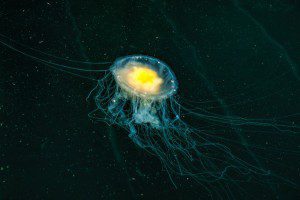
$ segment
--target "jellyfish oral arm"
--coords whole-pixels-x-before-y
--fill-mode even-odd
[[[147,123],[151,125],[154,128],[159,128],[160,126],[160,124],[158,116],[156,114],[155,110],[153,110],[153,106],[151,101],[147,101],[147,100],[145,101],[138,101],[134,103],[133,104],[134,108],[134,112],[133,117],[135,121],[136,124],[143,124]]]

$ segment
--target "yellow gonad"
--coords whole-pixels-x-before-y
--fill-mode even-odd
[[[117,70],[117,72],[118,80],[124,84],[132,90],[138,93],[141,93],[147,95],[155,95],[160,93],[161,91],[161,86],[164,82],[164,80],[158,75],[157,71],[156,71],[147,65],[141,63],[135,62],[131,62],[133,63],[128,63],[124,68]]]
[[[129,85],[138,91],[151,94],[155,94],[159,92],[160,90],[160,86],[163,82],[162,78],[159,77],[156,71],[153,70],[146,66],[136,66],[129,69],[126,80]]]

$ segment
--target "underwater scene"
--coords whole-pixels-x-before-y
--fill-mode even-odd
[[[110,200],[145,199],[196,200],[217,199],[300,200],[300,2],[296,0],[1,0],[0,5],[0,199],[99,199]]]

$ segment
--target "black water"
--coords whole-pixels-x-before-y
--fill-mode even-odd
[[[179,97],[201,102],[198,106],[208,111],[226,116],[238,116],[246,118],[267,119],[280,123],[289,125],[288,132],[262,127],[233,127],[233,132],[243,136],[238,140],[240,146],[257,145],[262,148],[251,149],[255,158],[259,160],[260,166],[279,176],[273,181],[251,179],[241,182],[222,180],[209,184],[205,182],[198,183],[187,177],[174,177],[177,188],[173,185],[158,159],[135,146],[127,136],[127,132],[118,127],[91,121],[87,115],[94,107],[93,102],[84,100],[91,89],[95,86],[95,82],[48,67],[0,44],[0,199],[299,199],[300,195],[299,129],[292,128],[299,125],[300,35],[300,3],[295,0],[227,0],[162,1],[80,0],[67,1],[21,0],[1,0],[0,5],[0,33],[27,46],[61,57],[78,60],[112,62],[118,57],[133,54],[143,54],[156,57],[169,64],[177,76],[179,83]],[[107,69],[110,65],[83,65],[73,64],[74,67]],[[100,78],[104,74],[98,73],[83,73],[90,78]],[[201,127],[202,122],[192,118],[193,123]],[[28,49],[17,46],[24,52],[35,53]],[[10,40],[0,37],[2,41],[12,44]],[[40,54],[34,54],[44,59],[50,58]],[[67,61],[61,62],[70,65]]]

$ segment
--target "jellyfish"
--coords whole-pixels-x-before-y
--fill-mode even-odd
[[[199,182],[213,182],[217,180],[228,179],[232,179],[232,173],[235,173],[235,180],[245,180],[254,175],[263,176],[271,175],[269,171],[240,158],[231,151],[230,146],[225,146],[226,140],[214,133],[210,133],[206,130],[190,125],[183,120],[182,116],[190,114],[215,125],[218,123],[226,130],[226,124],[244,124],[253,125],[268,126],[271,124],[256,121],[246,120],[239,118],[230,118],[204,113],[199,113],[185,107],[178,101],[177,92],[179,87],[177,79],[174,73],[168,65],[162,61],[153,57],[142,55],[132,55],[117,59],[111,66],[103,78],[100,78],[97,85],[88,96],[88,99],[93,98],[98,108],[88,115],[94,119],[117,125],[127,130],[129,138],[139,147],[159,158],[175,187],[176,183],[173,180],[172,176],[177,175],[190,177]],[[104,117],[99,117],[98,111],[104,115]]]
[[[97,87],[93,89],[89,96],[93,96],[98,109],[105,113],[105,118],[104,120],[112,124],[116,124],[128,130],[130,139],[139,147],[157,156],[168,172],[174,171],[175,173],[186,174],[192,173],[184,165],[180,159],[192,161],[193,157],[191,150],[196,150],[195,142],[191,135],[191,130],[180,118],[180,105],[176,103],[174,97],[178,88],[178,83],[174,73],[167,64],[153,57],[142,55],[133,55],[120,58],[113,63],[108,72],[103,78],[98,81]],[[93,118],[94,111],[89,115]]]
[[[4,46],[49,67],[77,76],[94,81],[97,85],[88,93],[87,100],[95,103],[96,108],[87,115],[92,119],[98,121],[103,121],[111,125],[116,125],[125,129],[129,137],[136,146],[157,157],[164,168],[174,186],[178,187],[173,177],[189,177],[201,184],[215,182],[219,180],[227,180],[233,182],[254,180],[263,184],[270,184],[275,178],[295,186],[295,184],[287,179],[279,176],[264,167],[259,160],[265,160],[262,156],[255,155],[251,150],[261,150],[265,148],[258,144],[246,144],[244,137],[241,141],[235,127],[244,127],[254,132],[257,127],[265,133],[273,133],[291,135],[299,132],[299,126],[266,119],[254,119],[217,114],[209,112],[195,104],[191,105],[189,101],[180,98],[178,93],[181,89],[177,78],[169,65],[154,57],[143,55],[133,55],[117,58],[109,68],[89,69],[71,66],[62,62],[85,64],[86,63],[57,57],[17,43],[1,35],[0,43]],[[98,80],[82,75],[86,72],[92,72],[102,74]],[[111,62],[100,62],[94,63],[88,62],[88,64],[107,66]],[[277,148],[270,148],[276,152],[281,150]],[[197,121],[196,125],[191,122]]]
[[[129,136],[135,144],[143,148],[152,147],[149,140],[151,135],[163,136],[154,131],[166,132],[164,137],[170,138],[169,131],[175,123],[179,113],[174,109],[168,109],[169,105],[174,104],[172,97],[176,92],[178,83],[174,74],[166,64],[159,60],[148,56],[138,55],[135,55],[117,59],[110,68],[109,72],[104,78],[99,80],[97,94],[95,98],[96,103],[99,108],[106,113],[110,122],[126,127],[129,131]],[[141,131],[138,129],[144,129]]]

